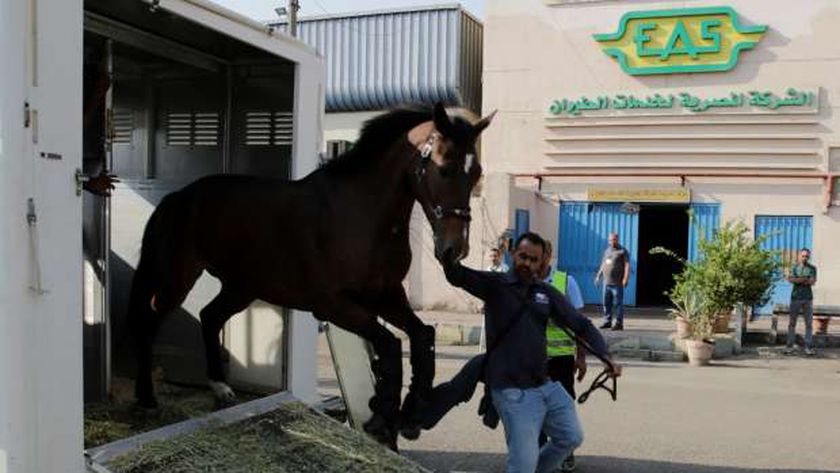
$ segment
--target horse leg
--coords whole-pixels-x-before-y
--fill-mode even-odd
[[[129,307],[129,318],[135,337],[137,348],[137,371],[135,385],[135,394],[138,404],[143,407],[154,408],[158,405],[154,392],[152,378],[153,346],[156,335],[164,316],[181,305],[201,272],[200,268],[192,267],[190,271],[179,271],[180,277],[175,276],[161,281],[157,281],[152,268],[148,256],[143,254],[134,276]]]
[[[376,358],[370,363],[375,379],[375,393],[368,403],[373,415],[363,426],[364,430],[379,442],[396,451],[396,444],[402,381],[402,353],[400,340],[376,320],[372,313],[354,304],[343,305],[337,310],[319,311],[319,319],[330,321],[342,328],[358,335],[373,345]]]
[[[414,440],[420,436],[420,416],[428,405],[431,394],[435,372],[435,331],[434,327],[424,324],[411,308],[403,287],[394,290],[384,299],[390,303],[390,307],[384,308],[382,316],[384,320],[402,330],[408,335],[410,344],[410,360],[412,371],[412,377],[408,392],[402,405],[401,416],[401,433],[406,439]]]
[[[219,335],[224,325],[232,316],[248,307],[254,298],[223,285],[219,294],[207,305],[200,312],[203,339],[205,347],[208,383],[213,392],[218,404],[223,406],[232,404],[235,398],[234,392],[226,383],[221,356],[221,347],[219,339]]]

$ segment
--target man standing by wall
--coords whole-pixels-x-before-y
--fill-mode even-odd
[[[624,290],[628,284],[630,273],[630,253],[619,244],[619,235],[613,232],[608,237],[609,245],[603,255],[601,264],[595,279],[596,286],[604,279],[603,303],[604,307],[604,320],[601,329],[611,328],[615,330],[623,330],[624,308]],[[615,309],[615,324],[613,325],[613,313]]]
[[[507,273],[509,269],[508,265],[503,261],[502,257],[502,253],[501,249],[497,247],[492,247],[489,252],[491,264],[488,266],[487,271],[492,272],[496,272]]]
[[[798,264],[792,267],[786,279],[793,284],[789,312],[789,320],[786,354],[792,354],[794,350],[797,318],[801,312],[805,323],[805,355],[814,356],[812,331],[813,311],[813,299],[812,286],[816,283],[817,271],[815,267],[809,263],[811,253],[809,248],[802,248],[798,256]]]

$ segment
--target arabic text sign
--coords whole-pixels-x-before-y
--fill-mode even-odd
[[[747,26],[740,23],[737,13],[730,7],[698,8],[629,12],[621,18],[618,29],[615,33],[594,35],[595,40],[599,42],[605,54],[615,57],[625,72],[634,75],[727,71],[734,68],[742,51],[751,49],[761,40],[767,29],[766,25]]]
[[[760,110],[767,111],[816,111],[818,106],[818,94],[816,90],[807,90],[788,88],[782,96],[769,91],[730,92],[724,95],[702,96],[686,92],[640,96],[629,94],[601,95],[593,97],[582,96],[578,98],[567,98],[554,100],[548,108],[551,116],[577,116],[585,112],[610,111],[655,110],[697,113],[720,111],[736,111],[740,112]]]
[[[688,188],[684,187],[676,187],[674,188],[649,188],[633,189],[611,188],[589,188],[587,191],[588,200],[592,202],[657,202],[680,203],[690,203],[690,192]]]

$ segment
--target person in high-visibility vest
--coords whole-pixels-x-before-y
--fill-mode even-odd
[[[552,380],[561,384],[573,399],[577,397],[574,389],[576,371],[578,374],[578,381],[582,380],[586,372],[585,350],[581,347],[577,346],[574,340],[563,330],[549,320],[546,331],[548,366],[546,371]],[[550,242],[546,241],[545,258],[543,262],[542,275],[543,279],[554,287],[565,296],[574,308],[580,310],[584,305],[580,289],[574,277],[569,273],[559,270],[552,270],[551,262],[552,254],[552,247]],[[562,464],[561,471],[566,472],[574,471],[577,466],[573,452]],[[541,445],[546,441],[545,435],[541,433],[540,440]]]

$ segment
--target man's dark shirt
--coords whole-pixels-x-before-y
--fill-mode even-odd
[[[485,383],[492,388],[517,387],[523,389],[539,386],[547,381],[546,326],[549,316],[560,326],[569,328],[590,345],[596,353],[608,357],[608,348],[601,334],[588,319],[580,315],[556,289],[541,281],[535,281],[527,284],[519,280],[514,273],[497,273],[478,271],[456,264],[444,265],[447,279],[450,283],[485,301],[485,327],[488,346],[495,346],[497,338],[515,317],[521,317],[509,330],[490,355],[488,363]],[[528,310],[521,311],[523,300],[526,294],[530,302]]]

